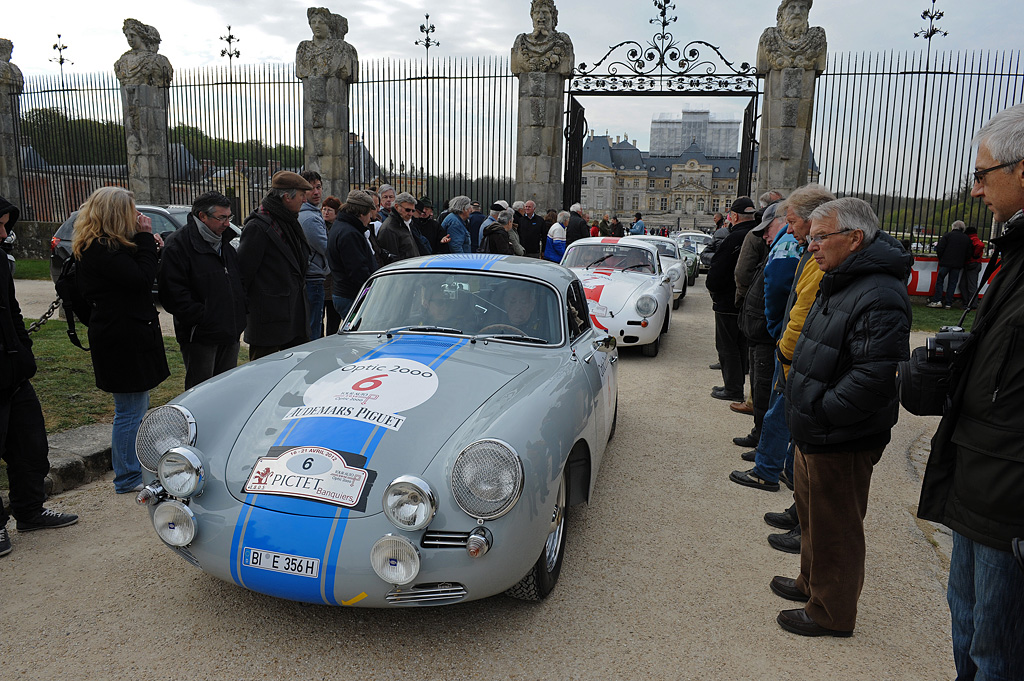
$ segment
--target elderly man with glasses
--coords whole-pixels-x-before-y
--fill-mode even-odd
[[[236,253],[231,243],[237,234],[230,227],[232,217],[230,200],[220,193],[213,191],[202,194],[195,200],[185,226],[168,236],[162,253],[158,275],[159,300],[164,309],[173,316],[175,334],[186,370],[184,389],[188,389],[212,377],[236,366],[240,347],[239,338],[246,325],[246,301]]]
[[[411,223],[417,200],[410,194],[402,191],[395,199],[393,207],[377,234],[377,238],[381,246],[389,252],[397,256],[393,261],[416,257],[430,252],[420,242],[418,238],[418,230],[414,233]]]
[[[944,524],[954,532],[947,595],[951,613],[953,653],[959,679],[1024,679],[1024,575],[1013,561],[1012,541],[1024,536],[1024,336],[1021,331],[1024,316],[1024,103],[1001,111],[980,130],[973,142],[978,146],[972,195],[986,203],[996,223],[1005,223],[1001,236],[991,240],[999,255],[999,268],[989,285],[971,331],[971,338],[955,361],[960,376],[932,442],[918,510],[919,517]]]
[[[807,247],[823,274],[819,292],[806,317],[786,381],[787,420],[796,446],[794,480],[797,513],[802,530],[800,573],[796,579],[775,576],[769,587],[782,598],[805,603],[803,608],[781,611],[776,620],[784,630],[804,636],[851,636],[856,622],[857,604],[864,580],[865,542],[863,526],[873,465],[880,459],[898,415],[896,372],[898,363],[908,357],[911,308],[905,282],[913,260],[895,240],[880,230],[877,216],[866,202],[851,196],[819,205],[812,213]]]

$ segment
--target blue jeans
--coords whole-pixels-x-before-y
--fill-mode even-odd
[[[785,470],[790,480],[793,480],[794,453],[791,436],[786,420],[786,408],[784,394],[776,388],[783,375],[783,366],[776,357],[771,393],[768,404],[768,408],[763,419],[761,432],[755,459],[754,475],[770,482],[778,482],[781,471]]]
[[[947,597],[952,619],[952,642],[958,681],[1006,681],[1024,679],[1024,575],[1010,551],[1002,551],[971,540],[954,532]]]
[[[354,299],[350,299],[334,295],[336,296],[332,296],[332,301],[335,309],[343,322],[354,302]]]
[[[310,317],[309,332],[309,340],[315,340],[321,337],[323,333],[323,326],[325,295],[324,279],[306,279],[306,293],[309,306]]]
[[[111,450],[112,466],[115,473],[114,486],[117,493],[127,493],[142,482],[140,463],[136,451],[136,437],[142,420],[149,406],[149,391],[134,393],[114,393],[115,413],[112,431],[112,445]]]
[[[953,268],[946,266],[939,266],[935,286],[932,302],[940,301],[947,305],[951,305],[954,299],[955,290],[960,279],[960,268]],[[943,292],[945,282],[945,295]]]

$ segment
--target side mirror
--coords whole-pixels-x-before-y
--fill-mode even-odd
[[[607,353],[613,351],[617,346],[617,342],[614,336],[608,335],[593,341],[593,346],[594,350]]]

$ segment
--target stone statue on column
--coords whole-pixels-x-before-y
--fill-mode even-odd
[[[303,81],[303,136],[305,169],[318,171],[322,177],[324,196],[347,197],[349,187],[349,85],[358,79],[358,57],[356,49],[344,39],[348,31],[348,19],[323,8],[309,8],[306,13],[314,39],[300,42],[296,54],[296,76]]]
[[[116,74],[120,82],[128,159],[129,187],[138,203],[170,204],[170,180],[168,166],[168,90],[173,73],[169,59],[157,53],[161,39],[157,29],[130,18],[124,21],[123,30],[131,49],[123,54],[114,65]]]
[[[542,209],[562,207],[562,177],[564,86],[574,67],[574,51],[569,35],[556,31],[558,12],[553,0],[531,0],[531,15],[534,31],[517,36],[511,54],[511,70],[519,80],[518,142],[516,168],[516,200],[532,200]]]
[[[826,37],[823,27],[809,27],[809,14],[813,0],[782,0],[777,13],[777,26],[765,29],[759,41],[757,65],[759,72],[765,76],[765,91],[760,144],[757,194],[773,189],[788,193],[807,182],[811,156],[810,135],[816,78],[826,69]]]
[[[20,151],[20,144],[15,131],[15,121],[21,116],[17,96],[22,93],[24,85],[23,75],[18,67],[10,62],[14,44],[8,39],[0,39],[0,195],[21,209],[23,217],[27,213],[26,207],[21,205],[20,179],[18,172],[18,155]]]

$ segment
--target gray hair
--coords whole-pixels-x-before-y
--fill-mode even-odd
[[[582,206],[579,202],[572,204],[569,209],[570,214],[571,213],[580,213],[582,210]]]
[[[496,220],[499,224],[506,225],[512,221],[515,214],[514,210],[510,209],[506,209],[499,212],[496,218]]]
[[[819,206],[828,202],[836,200],[835,195],[821,184],[812,183],[803,186],[795,190],[776,211],[783,212],[791,209],[801,220],[809,220],[812,213]]]
[[[472,201],[468,196],[461,195],[453,198],[449,201],[449,213],[460,214],[471,208]]]
[[[981,128],[972,141],[972,145],[979,145],[984,142],[992,156],[998,164],[1009,163],[1024,158],[1024,104],[1017,104],[998,113]],[[1007,174],[1012,173],[1015,168],[1009,167],[1002,170]]]
[[[761,195],[759,198],[759,203],[761,208],[765,208],[774,202],[781,200],[785,198],[784,194],[777,190],[769,190]]]
[[[511,208],[513,211],[517,211],[524,208],[525,206],[525,202],[521,201],[516,201],[512,204]]]
[[[951,228],[954,230],[963,230],[966,228],[966,224],[962,220],[957,220],[952,223]]]
[[[417,202],[415,198],[411,193],[407,192],[402,192],[396,196],[394,204],[405,203],[411,203],[415,205]]]
[[[860,230],[864,235],[864,244],[869,243],[874,240],[879,230],[879,219],[870,205],[864,200],[853,197],[845,197],[822,204],[813,210],[810,216],[810,220],[835,220],[837,230],[844,231]]]
[[[564,210],[559,212],[556,219],[558,224],[565,224],[569,221],[570,217],[570,212]],[[575,204],[573,205],[579,206],[579,204]]]
[[[388,191],[395,191],[393,187],[389,184],[382,184],[378,189],[378,195],[382,195]]]
[[[267,196],[279,199],[282,199],[286,197],[290,199],[294,198],[296,194],[300,190],[292,188],[292,189],[271,188],[268,192]]]

